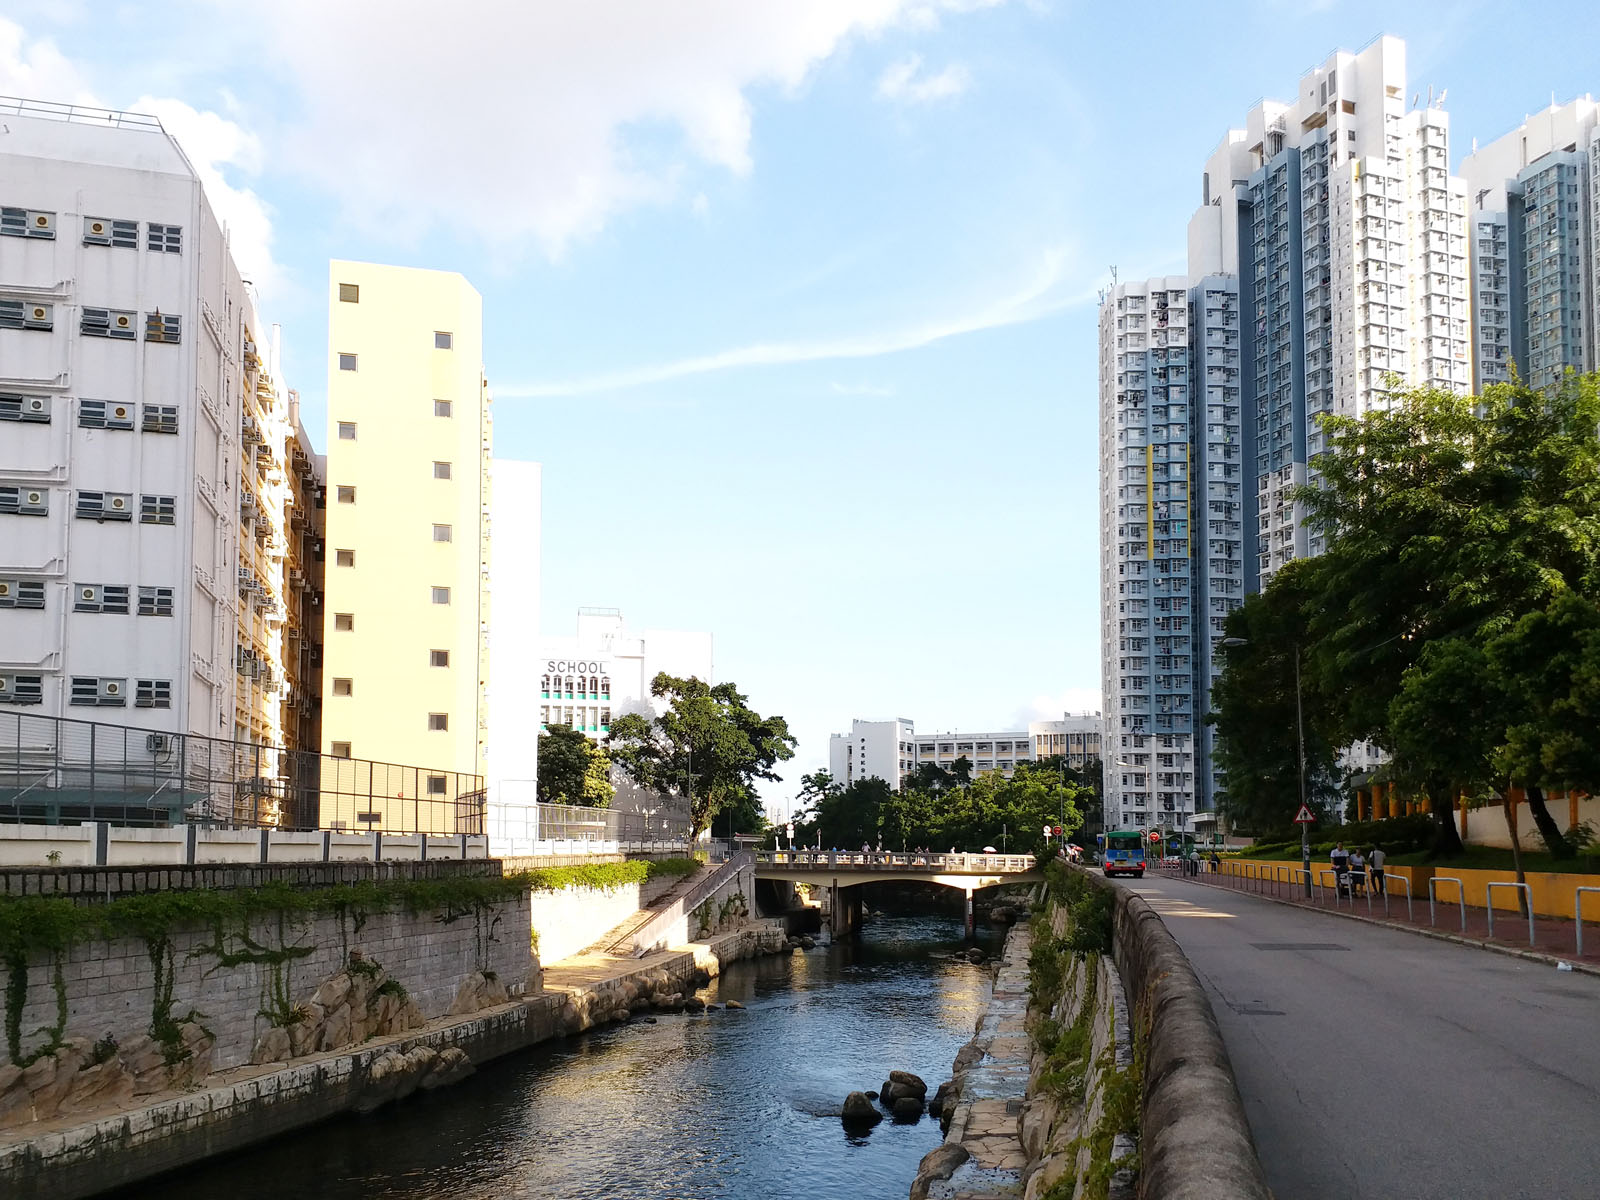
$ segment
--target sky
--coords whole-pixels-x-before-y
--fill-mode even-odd
[[[1552,102],[1600,91],[1600,9],[1591,4],[1369,3],[1322,0],[1106,5],[1050,0],[459,0],[445,10],[413,0],[167,0],[155,21],[148,5],[11,0],[0,10],[0,94],[155,112],[197,165],[268,319],[283,325],[286,382],[300,391],[313,440],[325,447],[326,261],[338,257],[460,271],[483,293],[497,456],[544,463],[542,630],[570,635],[578,606],[620,607],[632,626],[712,631],[718,680],[736,682],[759,711],[788,717],[798,754],[766,798],[781,802],[853,718],[911,717],[923,731],[1000,729],[1098,706],[1096,343],[1097,294],[1115,267],[1123,280],[1180,271],[1205,157],[1261,96],[1291,97],[1304,71],[1387,32],[1407,39],[1411,90],[1448,89],[1453,162]],[[515,535],[497,526],[497,553],[514,552]],[[519,619],[497,597],[495,621]]]

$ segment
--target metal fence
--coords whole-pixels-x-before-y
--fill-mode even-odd
[[[537,803],[537,835],[540,839],[555,840],[622,842],[664,841],[674,842],[685,841],[689,836],[690,822],[687,814],[674,808],[647,809],[637,811]]]
[[[309,830],[316,829],[474,835],[484,833],[485,793],[481,776],[183,734],[28,714],[0,714],[0,822],[67,824],[95,821],[132,826],[198,825]]]

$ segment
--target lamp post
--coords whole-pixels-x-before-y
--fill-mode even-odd
[[[1298,798],[1302,809],[1306,808],[1306,768],[1303,703],[1300,663],[1300,648],[1297,640],[1293,645],[1297,727],[1298,757]],[[1312,895],[1309,840],[1309,825],[1302,821],[1302,865],[1305,894],[1308,901]],[[1218,647],[1227,648],[1249,645],[1247,638],[1225,637],[1218,642]]]

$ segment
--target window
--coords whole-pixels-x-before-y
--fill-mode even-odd
[[[434,524],[432,527],[432,538],[435,543],[448,543],[452,541],[452,527],[447,524]]]
[[[428,716],[428,727],[429,731],[448,731],[448,715],[444,713],[430,713]]]
[[[175,496],[142,495],[141,500],[140,523],[146,524],[175,525]]]
[[[140,585],[138,592],[138,616],[173,616],[174,592],[171,587],[148,586]]]
[[[332,694],[336,696],[343,696],[347,697],[353,695],[353,680],[349,678],[335,678],[332,682]]]
[[[347,549],[336,549],[336,565],[342,567],[353,567],[355,563],[355,551]]]
[[[452,416],[452,402],[447,400],[434,399],[434,416],[448,418]]]
[[[55,239],[55,213],[12,207],[0,207],[0,236],[33,237],[47,239]]]
[[[336,497],[338,503],[347,504],[351,504],[355,503],[356,497],[356,490],[354,486],[348,485],[338,485],[336,489]]]
[[[436,349],[444,350],[448,350],[452,349],[453,343],[453,338],[452,333],[446,332],[436,331],[434,335]]]
[[[100,428],[131,431],[134,427],[132,406],[97,400],[82,399],[79,403],[79,426],[83,428]]]
[[[84,217],[82,244],[110,246],[137,249],[138,222],[130,220],[120,220],[92,217]]]
[[[74,612],[127,615],[129,609],[129,586],[125,585],[74,583]]]
[[[75,516],[80,519],[124,521],[130,521],[132,516],[132,496],[127,494],[92,491],[78,491],[76,498]]]
[[[113,310],[106,308],[84,306],[80,315],[80,335],[91,337],[103,337],[121,340],[135,340],[137,314],[130,310]]]
[[[357,434],[357,427],[355,422],[346,422],[340,421],[337,426],[338,438],[341,440],[356,440]]]
[[[452,478],[452,464],[448,462],[435,461],[433,464],[433,478],[440,479],[448,480]]]
[[[181,317],[156,311],[145,315],[145,339],[147,343],[179,344],[181,340]]]
[[[70,704],[74,706],[126,707],[126,679],[105,677],[72,677],[70,684]]]
[[[338,286],[338,297],[340,302],[359,303],[359,284],[341,283]]]
[[[0,578],[0,608],[44,609],[45,605],[44,581],[9,579]],[[442,652],[434,651],[436,655]]]
[[[357,371],[357,355],[352,353],[339,353],[338,358],[338,364],[339,370],[353,372]]]
[[[42,704],[42,676],[34,675],[8,675],[0,674],[0,704],[25,705]]]
[[[352,757],[351,750],[351,743],[347,741],[335,741],[330,743],[330,753],[332,757],[342,759],[349,759]]]
[[[447,795],[447,776],[438,774],[431,774],[426,777],[427,795]]]
[[[178,434],[178,410],[176,405],[147,405],[142,407],[142,431],[147,433]]]
[[[15,299],[0,299],[0,329],[30,329],[47,331],[53,329],[53,306]]]
[[[30,423],[48,424],[51,419],[52,402],[50,396],[39,396],[10,393],[0,395],[0,420]]]
[[[147,224],[147,247],[148,251],[175,253],[181,252],[181,226],[151,222]]]
[[[48,516],[48,497],[49,493],[47,489],[31,489],[20,487],[0,487],[0,514],[36,516]]]
[[[430,666],[437,668],[449,666],[449,650],[434,649],[430,651]],[[41,592],[41,601],[40,606],[42,606],[42,590]],[[42,584],[38,586],[42,588]]]
[[[346,632],[353,631],[354,623],[353,613],[335,613],[335,631]]]
[[[171,708],[171,682],[166,680],[138,679],[136,683],[136,707],[145,708]]]
[[[450,588],[446,587],[438,587],[436,586],[431,588],[432,599],[432,603],[436,605],[446,605],[450,604]]]

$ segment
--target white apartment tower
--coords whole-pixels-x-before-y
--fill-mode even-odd
[[[284,528],[292,498],[283,460],[289,431],[288,393],[274,380],[265,330],[194,169],[155,117],[5,99],[0,104],[0,475],[0,709],[269,744],[281,743]]]

